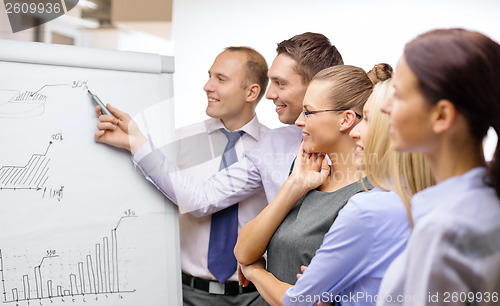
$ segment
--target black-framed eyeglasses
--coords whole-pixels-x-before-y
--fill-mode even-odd
[[[340,108],[338,109],[331,109],[323,110],[309,111],[305,110],[302,112],[305,118],[306,116],[306,118],[310,115],[323,112],[336,111],[342,111],[351,110],[348,108]],[[359,114],[355,112],[354,112],[357,118],[360,119],[363,117]]]

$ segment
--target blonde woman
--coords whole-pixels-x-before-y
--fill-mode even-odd
[[[369,180],[375,187],[372,191],[354,195],[340,212],[307,269],[294,286],[281,282],[265,271],[262,262],[242,268],[243,274],[259,288],[265,288],[261,294],[271,305],[314,305],[319,301],[331,303],[338,302],[342,305],[374,305],[381,280],[385,271],[394,258],[404,249],[410,233],[410,223],[407,217],[407,211],[401,199],[394,191],[400,190],[404,192],[405,197],[411,195],[413,191],[404,187],[409,185],[423,188],[433,183],[432,176],[422,156],[415,154],[403,156],[390,150],[388,116],[380,112],[381,105],[391,93],[392,86],[389,80],[376,85],[373,92],[363,109],[363,120],[349,133],[356,142],[355,162],[359,170],[365,170]],[[308,176],[316,172],[315,156],[309,154],[298,161],[302,168],[307,168],[308,173],[304,170],[303,174]],[[377,66],[373,70],[375,74],[380,74],[379,69],[386,72],[393,70],[388,66]]]

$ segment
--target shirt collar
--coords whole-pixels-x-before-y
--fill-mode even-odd
[[[249,122],[239,129],[236,130],[240,131],[244,131],[247,134],[252,137],[256,140],[260,140],[260,123],[256,115]],[[212,118],[210,118],[205,122],[207,131],[210,134],[223,128],[227,130],[224,125],[220,119]]]
[[[482,179],[487,169],[483,167],[476,167],[461,175],[457,176],[451,177],[433,186],[431,186],[415,194],[412,198],[411,203],[412,216],[414,220],[415,224],[423,217],[436,208],[437,203],[436,199],[445,199],[451,195],[455,194],[459,191],[469,190],[484,184]]]

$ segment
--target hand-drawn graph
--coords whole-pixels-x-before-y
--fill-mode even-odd
[[[45,107],[45,103],[48,96],[28,91],[23,92],[19,92],[8,101],[5,103],[0,104],[0,117],[9,118],[20,118],[37,116],[43,114]]]
[[[23,166],[2,166],[0,169],[0,190],[40,190],[44,185],[49,177],[48,175],[50,167],[50,158],[47,154],[52,144],[51,140],[43,154],[33,154],[27,164]]]
[[[83,296],[134,293],[135,289],[126,288],[120,282],[120,278],[123,274],[119,261],[120,251],[118,244],[117,231],[123,219],[137,217],[133,211],[129,210],[120,219],[115,227],[111,230],[110,237],[106,236],[102,238],[102,242],[95,243],[95,254],[89,254],[76,263],[77,271],[66,271],[65,282],[57,283],[47,276],[52,265],[45,267],[45,262],[58,260],[62,255],[55,250],[47,250],[46,255],[41,258],[39,264],[35,265],[31,273],[8,277],[17,281],[18,285],[9,289],[6,278],[7,272],[18,272],[17,268],[6,268],[9,264],[5,259],[0,248],[0,273],[2,285],[3,304],[24,302],[39,301],[41,306],[43,300],[49,300],[52,304],[58,298]]]
[[[45,87],[62,86],[71,86],[73,88],[86,86],[86,81],[74,81],[73,84],[52,84],[44,85],[36,91],[25,90],[25,91],[5,89],[0,89],[0,118],[26,118],[38,116],[44,114],[47,100],[47,95],[40,93]]]

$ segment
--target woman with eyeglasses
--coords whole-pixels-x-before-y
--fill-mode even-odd
[[[350,133],[351,138],[356,141],[355,164],[358,170],[365,172],[369,180],[375,187],[369,192],[354,195],[343,208],[327,233],[320,248],[316,253],[307,269],[294,286],[280,281],[264,270],[262,262],[242,268],[245,276],[259,287],[265,288],[261,294],[273,305],[314,305],[318,302],[335,303],[342,305],[374,305],[379,286],[385,271],[394,258],[405,248],[406,242],[410,234],[411,220],[408,207],[411,195],[433,184],[433,179],[429,168],[421,154],[399,154],[390,149],[389,134],[389,117],[379,111],[381,106],[392,93],[392,84],[390,79],[376,85],[363,110],[363,120],[356,125]],[[378,64],[368,74],[373,76],[385,74],[390,76],[392,69],[388,64]],[[315,174],[315,167],[304,167],[304,175]],[[300,163],[305,161],[314,156],[310,155],[303,158]]]
[[[355,165],[355,142],[348,134],[360,120],[364,104],[372,92],[373,85],[365,71],[357,67],[343,65],[328,68],[318,73],[309,84],[303,103],[303,115],[297,119],[296,124],[303,129],[303,141],[291,174],[275,198],[255,219],[251,221],[240,231],[235,250],[236,257],[240,264],[249,265],[259,260],[267,250],[267,270],[280,281],[289,284],[295,284],[301,265],[308,265],[340,210],[354,194],[365,191],[359,179],[361,176]],[[273,303],[266,295],[266,290],[271,289],[254,282],[264,298],[269,302]],[[364,185],[371,190],[371,186],[365,178]],[[329,167],[325,153],[331,162]],[[314,167],[314,171],[307,170]]]
[[[500,305],[500,148],[497,141],[496,152],[490,164],[486,162],[483,154],[482,141],[491,126],[500,134],[500,45],[483,34],[462,29],[442,29],[424,33],[408,43],[398,63],[395,78],[395,98],[390,100],[382,109],[390,114],[392,147],[399,152],[422,152],[428,161],[438,184],[417,194],[411,199],[415,225],[406,249],[390,266],[381,284],[379,305]]]

